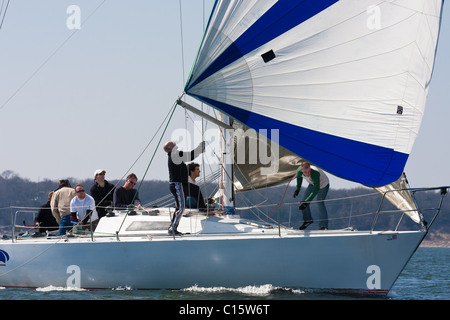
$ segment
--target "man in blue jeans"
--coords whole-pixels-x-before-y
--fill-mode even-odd
[[[71,222],[70,202],[76,195],[75,191],[67,181],[67,184],[61,187],[61,188],[54,192],[50,203],[51,207],[52,214],[55,218],[59,226],[58,236],[65,235],[67,231],[71,229],[73,226]]]
[[[304,161],[297,170],[297,185],[296,190],[294,193],[294,199],[299,193],[303,179],[303,178],[310,183],[309,184],[305,192],[299,209],[303,211],[303,218],[304,222],[299,229],[302,230],[306,229],[313,221],[310,208],[309,207],[309,203],[317,196],[319,211],[319,230],[328,230],[328,216],[324,201],[327,195],[329,188],[329,179],[323,171],[315,167],[311,167],[309,162]]]

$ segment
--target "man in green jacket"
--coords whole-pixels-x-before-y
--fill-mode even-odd
[[[308,181],[309,184],[305,192],[299,208],[303,213],[303,218],[304,222],[299,229],[302,230],[306,229],[309,225],[313,223],[311,212],[308,204],[317,196],[319,211],[319,230],[328,230],[328,216],[324,201],[327,195],[329,188],[329,180],[325,173],[321,170],[315,167],[311,167],[309,162],[304,161],[297,170],[297,185],[296,190],[294,193],[294,198],[298,195],[302,184],[303,178]]]

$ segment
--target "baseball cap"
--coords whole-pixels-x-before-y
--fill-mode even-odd
[[[106,171],[102,169],[97,169],[94,173],[94,178],[97,174],[106,173]]]

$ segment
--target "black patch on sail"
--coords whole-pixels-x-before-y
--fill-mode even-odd
[[[397,106],[397,114],[402,115],[403,113],[403,107],[401,106]]]
[[[263,59],[265,63],[267,63],[272,60],[276,57],[274,52],[275,51],[271,50],[263,54],[262,55],[262,59]]]

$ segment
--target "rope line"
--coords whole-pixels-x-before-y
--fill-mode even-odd
[[[134,195],[132,202],[133,203],[142,185],[155,156],[161,142],[163,138],[171,120],[176,109],[177,104],[176,100],[168,114],[164,120],[161,124],[151,141],[156,137],[156,133],[159,132],[159,131],[166,120],[168,118],[167,122],[162,133],[158,142],[154,150],[153,154],[144,174],[139,185],[137,189],[137,191]],[[119,233],[130,210],[127,210],[127,212],[118,230],[117,229],[117,233]],[[144,151],[141,153],[140,157],[141,157],[150,144],[151,142],[148,143]],[[137,161],[136,159],[135,164]]]

